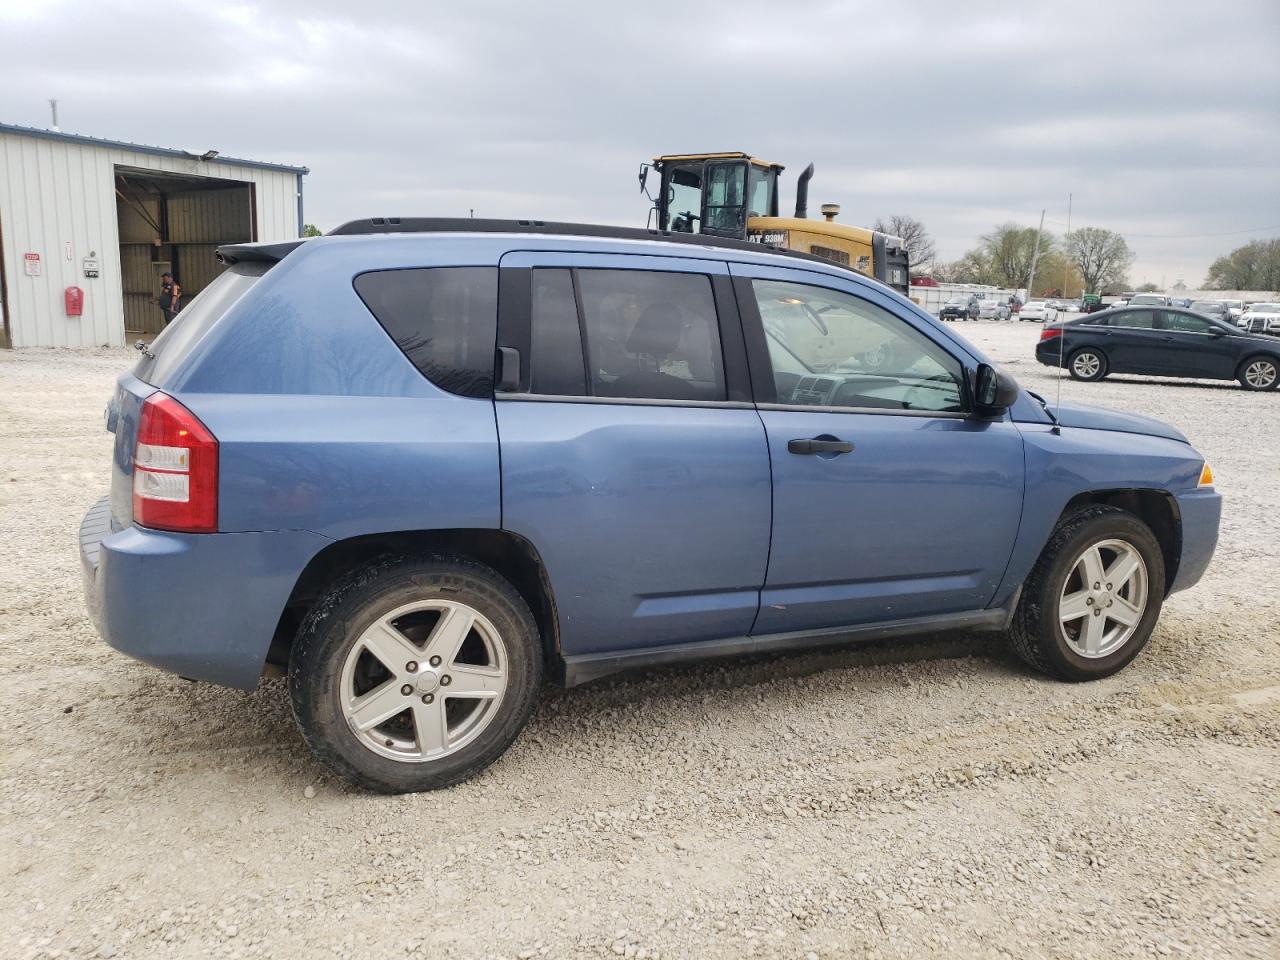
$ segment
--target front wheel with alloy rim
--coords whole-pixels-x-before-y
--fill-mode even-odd
[[[1068,369],[1071,376],[1075,379],[1085,381],[1093,381],[1100,380],[1106,373],[1107,368],[1106,361],[1101,353],[1091,348],[1082,348],[1071,355],[1068,364]]]
[[[1274,359],[1266,356],[1249,358],[1241,366],[1238,372],[1238,380],[1246,390],[1260,391],[1275,390],[1280,382],[1280,364]]]
[[[379,792],[411,792],[448,786],[470,777],[494,761],[518,735],[533,709],[542,673],[540,646],[533,618],[516,589],[490,569],[466,559],[437,557],[425,559],[387,559],[357,572],[330,589],[305,620],[290,656],[289,685],[295,716],[310,747],[321,760],[352,783]]]
[[[1126,666],[1146,644],[1158,618],[1165,592],[1165,569],[1162,551],[1151,529],[1139,518],[1114,506],[1096,505],[1071,513],[1059,523],[1023,587],[1010,630],[1011,644],[1020,657],[1037,669],[1063,680],[1080,681],[1107,677]]]

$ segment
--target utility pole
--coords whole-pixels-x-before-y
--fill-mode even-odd
[[[51,109],[52,119],[52,130],[59,133],[58,115],[57,111],[58,99],[49,99],[49,104]]]
[[[1062,294],[1067,297],[1067,286],[1071,265],[1068,258],[1064,257],[1064,270],[1062,288]],[[1071,229],[1073,194],[1069,193],[1067,229],[1066,236],[1069,242],[1069,237]]]
[[[1045,210],[1042,209],[1039,228],[1037,234],[1031,265],[1027,291],[1029,300],[1034,298],[1034,280],[1038,258],[1045,214]]]

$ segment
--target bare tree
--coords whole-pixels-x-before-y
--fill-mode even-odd
[[[990,233],[980,237],[980,247],[966,256],[974,256],[988,265],[988,282],[1001,286],[1017,288],[1025,286],[1029,283],[1032,262],[1035,257],[1038,231],[1033,227],[1021,227],[1013,223],[1006,223],[997,227]],[[1047,233],[1040,236],[1039,245],[1041,258],[1047,257],[1055,248],[1055,240]]]
[[[913,217],[906,215],[894,215],[884,219],[876,219],[873,230],[901,238],[908,252],[912,272],[926,272],[934,264],[936,257],[936,245],[922,223]]]
[[[1067,253],[1079,271],[1087,293],[1099,293],[1104,287],[1125,285],[1126,272],[1136,257],[1122,235],[1102,228],[1086,227],[1070,232],[1066,238]]]

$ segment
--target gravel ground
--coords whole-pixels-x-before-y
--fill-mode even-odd
[[[98,640],[83,611],[76,545],[78,520],[107,485],[109,444],[100,415],[115,375],[133,359],[128,350],[0,352],[0,711],[10,718],[0,729],[0,957],[922,957],[1276,957],[1280,950],[1280,592],[1280,509],[1280,395],[1248,394],[1231,385],[1131,379],[1062,384],[1062,396],[1159,416],[1182,428],[1213,463],[1226,503],[1219,554],[1202,584],[1171,599],[1147,651],[1121,675],[1089,685],[1061,685],[1028,673],[993,637],[967,636],[650,672],[547,695],[528,730],[502,760],[476,780],[443,793],[396,798],[363,795],[332,779],[305,751],[278,680],[251,694],[187,683],[116,655]],[[982,322],[958,325],[1031,388],[1053,394],[1053,373],[1030,360],[1039,325]]]

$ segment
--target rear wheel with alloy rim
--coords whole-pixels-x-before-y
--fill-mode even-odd
[[[1165,571],[1162,551],[1151,529],[1137,517],[1113,506],[1089,506],[1067,516],[1058,526],[1025,583],[1009,632],[1014,650],[1033,667],[1061,679],[1075,681],[1095,679],[1111,675],[1129,663],[1146,644],[1158,618],[1165,591]]]
[[[1253,357],[1248,359],[1242,364],[1238,373],[1239,382],[1245,389],[1257,391],[1275,390],[1280,382],[1280,366],[1275,359],[1268,357]]]
[[[1069,374],[1075,379],[1085,381],[1095,381],[1100,379],[1106,374],[1107,368],[1106,360],[1100,352],[1090,348],[1082,348],[1071,355],[1068,365]]]
[[[390,559],[367,568],[339,583],[318,602],[302,627],[290,659],[289,684],[295,715],[309,745],[320,759],[353,783],[380,792],[408,792],[448,786],[471,776],[495,760],[517,736],[531,713],[541,679],[542,662],[537,632],[527,606],[514,588],[489,568],[460,558]]]

